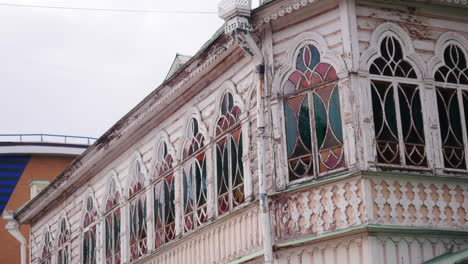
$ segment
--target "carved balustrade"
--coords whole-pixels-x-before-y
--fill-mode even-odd
[[[140,263],[160,264],[165,263],[225,263],[249,254],[262,248],[262,230],[258,206],[257,202],[224,217],[217,222],[207,226],[172,243],[163,248],[157,250]]]
[[[276,223],[274,228],[277,242],[285,242],[295,238],[306,237],[312,237],[322,234],[340,231],[344,232],[354,227],[376,227],[380,226],[418,228],[432,228],[436,230],[466,230],[468,226],[468,180],[438,177],[419,177],[411,175],[387,174],[383,175],[367,173],[327,183],[319,183],[300,188],[292,192],[287,192],[275,195],[273,199],[274,217]]]

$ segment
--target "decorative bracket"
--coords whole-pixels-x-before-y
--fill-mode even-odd
[[[253,29],[249,21],[251,13],[251,0],[222,0],[218,6],[218,13],[219,17],[225,20],[225,34],[230,34],[238,45],[243,49],[245,53],[253,59],[256,65],[263,64],[263,58],[261,50],[251,36]]]
[[[231,33],[232,36],[235,41],[239,46],[245,53],[247,55],[254,61],[255,65],[259,65],[263,64],[263,56],[260,48],[252,37],[251,32],[240,29],[237,29]]]

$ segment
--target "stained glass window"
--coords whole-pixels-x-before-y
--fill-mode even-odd
[[[63,216],[59,222],[58,248],[57,259],[57,263],[60,264],[66,264],[70,263],[70,243],[71,233],[67,222],[65,218]]]
[[[83,220],[83,228],[82,261],[83,264],[94,264],[98,261],[96,260],[97,224],[97,210],[94,204],[92,197],[88,197],[85,202],[86,204],[85,208],[85,212]]]
[[[454,44],[449,44],[444,51],[444,65],[439,68],[435,74],[436,88],[439,118],[439,126],[442,143],[442,150],[445,168],[466,170],[466,155],[464,146],[466,140],[462,134],[468,130],[466,126],[468,123],[466,119],[468,116],[468,67],[465,53],[460,47]]]
[[[239,107],[235,105],[233,97],[231,93],[226,93],[223,97],[220,110],[221,114],[217,121],[216,132],[216,169],[217,194],[218,216],[230,211],[241,204],[245,201],[244,188],[244,171],[242,157],[243,156],[242,135],[239,119],[241,111]]]
[[[145,183],[145,176],[142,170],[140,162],[136,161],[133,165],[133,171],[131,177],[130,190],[129,194],[130,200],[129,202],[130,206],[130,260],[133,261],[139,258],[147,253],[147,225],[146,221],[147,215],[147,209],[146,192],[144,187]]]
[[[321,61],[321,55],[317,48],[311,44],[299,49],[294,72],[289,77],[285,84],[284,89],[285,96],[284,107],[286,139],[286,145],[288,161],[289,180],[294,181],[305,177],[316,176],[345,166],[339,88],[337,83],[338,79],[335,69],[329,64]]]
[[[43,241],[41,252],[40,264],[50,264],[53,262],[51,261],[52,255],[52,241],[51,236],[49,231],[44,232]]]
[[[162,141],[159,145],[157,156],[155,172],[154,195],[154,215],[155,243],[156,249],[168,242],[172,241],[175,237],[175,206],[174,202],[175,196],[175,191],[172,164],[173,160],[172,155],[168,153],[168,150],[166,142]]]
[[[204,150],[200,149],[204,146],[204,137],[199,130],[198,119],[192,118],[189,123],[183,157],[183,188],[184,232],[188,232],[196,227],[203,225],[207,220],[207,189],[206,180],[207,176],[206,157]]]
[[[115,179],[112,179],[110,183],[106,201],[105,230],[105,248],[106,264],[121,264],[120,236],[121,218],[121,213],[119,205],[120,197],[121,197],[120,193],[117,189]]]
[[[370,68],[371,80],[370,89],[371,89],[377,159],[378,164],[401,165],[416,166],[427,167],[427,162],[424,126],[420,89],[418,85],[416,72],[409,62],[404,59],[404,52],[400,43],[396,38],[390,36],[384,38],[380,46],[380,57],[374,60]]]

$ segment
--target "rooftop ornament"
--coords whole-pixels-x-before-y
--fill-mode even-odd
[[[251,14],[252,2],[251,0],[222,0],[218,6],[218,16],[226,21],[225,29],[225,33],[229,34],[236,30],[249,31],[253,30],[249,20]]]

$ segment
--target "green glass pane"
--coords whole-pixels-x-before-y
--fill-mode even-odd
[[[239,138],[238,147],[238,163],[239,171],[243,178],[244,171],[243,160],[242,161],[243,153],[243,140],[242,133],[241,133]]]
[[[106,252],[108,252],[111,244],[110,238],[111,240],[110,226],[109,219],[110,218],[106,217],[105,224],[105,248]]]
[[[147,208],[146,197],[145,199],[144,197],[143,204],[143,221],[145,228],[146,226],[147,210]]]
[[[459,142],[463,142],[462,139],[461,119],[459,106],[458,99],[455,92],[452,96],[451,95],[449,106],[450,124],[454,133],[456,137]]]
[[[385,108],[384,106],[385,112],[385,116],[388,124],[394,136],[397,137],[398,133],[397,126],[396,114],[394,97],[393,92],[391,86],[387,91],[385,95],[385,101],[384,99]]]
[[[188,182],[188,178],[187,180],[188,175],[186,173],[185,168],[183,171],[183,187],[184,205],[184,209],[187,206],[189,197],[189,192],[188,187],[189,189]],[[191,167],[190,170],[191,172]]]
[[[174,182],[175,181],[171,180],[170,185],[170,197],[169,204],[171,212],[170,216],[171,216],[170,221],[171,223],[174,219],[175,206],[174,202],[175,198],[175,193]],[[192,190],[193,192],[193,187]]]
[[[199,198],[202,190],[201,185],[202,187],[202,173],[200,165],[197,160],[196,162],[195,160],[193,168],[195,169],[195,181],[196,197]]]
[[[138,232],[139,234],[141,230],[143,225],[143,213],[144,215],[143,204],[142,205],[141,200],[138,200],[138,225],[136,229],[138,235]]]
[[[342,126],[341,113],[340,102],[339,87],[335,86],[332,92],[329,103],[329,114],[330,124],[333,132],[338,140],[342,143],[343,143],[343,137]]]
[[[217,180],[217,186],[218,194],[221,190],[222,182],[222,174],[223,170],[222,169],[223,167],[222,154],[218,144],[216,147],[216,155],[217,167],[216,165],[217,173],[216,172]]]
[[[317,93],[314,93],[313,96],[314,105],[315,113],[315,117],[316,133],[317,137],[318,149],[321,149],[322,146],[326,135],[328,123],[327,116],[327,112],[326,107],[324,103]]]
[[[301,107],[299,111],[299,134],[305,147],[310,151],[312,146],[311,142],[311,138],[310,117],[310,112],[308,100],[308,96],[305,96],[302,103]]]
[[[444,96],[444,89],[438,88],[437,89],[437,100],[439,119],[439,126],[443,142],[447,136],[449,127],[449,123],[447,111],[448,106]]]
[[[93,231],[92,233],[91,231],[90,236],[90,261],[91,259],[90,263],[93,263],[95,256],[95,248],[96,244],[95,246],[96,239]]]
[[[113,240],[115,244],[114,245],[114,249],[120,248],[120,243],[119,245],[120,238],[119,240],[120,234],[120,215],[116,214],[114,214],[114,227],[113,232],[114,236],[114,240]]]
[[[85,236],[83,240],[83,263],[86,264],[87,262],[88,257],[88,253],[87,238],[85,233]]]
[[[411,107],[410,103],[412,94],[408,87],[401,85],[400,84],[398,91],[399,95],[398,95],[400,107],[400,112],[401,122],[403,135],[404,139],[410,133],[412,122],[411,111]]]
[[[424,140],[424,124],[422,111],[422,107],[419,89],[417,89],[413,98],[412,105],[412,115],[413,121],[418,132],[420,136],[422,136]]]
[[[188,188],[186,193],[187,195],[188,200],[193,204],[194,198],[194,194],[193,192],[194,188],[194,184],[193,180],[194,175],[193,166],[191,166],[189,172],[189,174],[187,180],[187,184],[188,182],[187,188]]]
[[[221,187],[221,192],[224,193],[228,192],[229,176],[229,154],[228,145],[227,142],[224,146],[223,155],[223,183]]]
[[[285,119],[286,140],[287,146],[287,151],[288,157],[291,157],[297,138],[297,120],[292,108],[286,102],[284,103]]]
[[[201,185],[202,195],[200,195],[201,200],[200,198],[199,204],[201,205],[206,203],[207,187],[206,181],[207,173],[206,159],[204,157],[203,161],[202,170],[202,178]]]
[[[375,133],[377,137],[379,133],[379,132],[383,125],[383,113],[382,102],[379,95],[380,95],[379,90],[377,87],[377,83],[373,82],[372,82],[371,86],[372,100],[374,123]]]
[[[234,177],[237,173],[237,147],[233,137],[230,137],[231,147],[231,158],[230,156],[231,162],[231,186],[235,186],[234,179]]]

